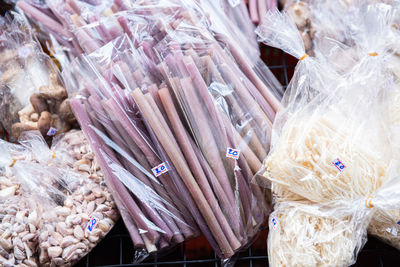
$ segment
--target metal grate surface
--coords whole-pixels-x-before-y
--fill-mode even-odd
[[[216,267],[221,266],[220,261],[212,251],[203,236],[179,245],[162,255],[154,254],[144,261],[140,263],[133,263],[134,255],[133,245],[121,220],[97,247],[75,266],[80,267],[120,267],[143,266],[154,266],[209,267]],[[369,240],[358,256],[357,263],[352,267],[391,267],[400,266],[400,252],[370,236]],[[296,64],[296,60],[278,50],[265,47],[262,47],[262,57],[276,77],[278,78],[285,88],[293,74],[294,68]],[[249,249],[239,254],[237,258],[236,267],[251,267],[268,266],[268,261],[266,245],[267,229],[265,228],[260,233],[258,237]]]

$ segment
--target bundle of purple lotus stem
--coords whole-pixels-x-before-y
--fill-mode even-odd
[[[265,66],[254,62],[236,42],[230,33],[212,32],[208,26],[207,14],[196,4],[191,5],[189,1],[142,1],[138,4],[115,1],[106,8],[104,3],[96,5],[98,11],[89,12],[80,1],[57,1],[58,9],[52,8],[54,19],[58,24],[53,30],[72,46],[80,56],[64,69],[63,76],[69,94],[71,106],[94,151],[118,206],[136,249],[143,249],[148,253],[162,250],[203,233],[218,255],[225,260],[250,243],[271,210],[266,195],[252,180],[269,150],[272,123],[279,105],[279,89]],[[33,18],[44,20],[41,9],[29,10],[26,2],[19,5]]]

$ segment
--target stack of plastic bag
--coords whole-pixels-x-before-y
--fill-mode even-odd
[[[122,214],[136,249],[150,253],[163,250],[199,234],[200,229],[220,257],[227,259],[249,244],[264,221],[270,208],[261,189],[250,182],[269,149],[271,126],[278,108],[280,87],[267,68],[258,58],[258,50],[248,44],[235,26],[218,10],[213,10],[211,1],[171,1],[107,1],[91,4],[81,1],[49,1],[49,7],[63,29],[71,29],[72,39],[68,39],[81,56],[65,69],[63,74],[69,94],[72,108],[96,155],[116,200],[120,199],[127,212]],[[20,7],[30,16],[48,27],[49,17],[21,2]],[[214,14],[221,14],[217,24],[213,24]]]
[[[264,163],[265,167],[262,173],[263,184],[269,184],[276,197],[275,211],[269,216],[270,234],[268,240],[269,253],[272,266],[346,266],[355,262],[357,254],[365,243],[368,225],[377,225],[376,218],[400,208],[398,189],[400,182],[398,164],[392,148],[393,141],[385,130],[387,118],[385,92],[394,89],[391,73],[385,66],[386,55],[390,55],[390,47],[393,41],[391,24],[393,17],[393,10],[379,6],[369,6],[363,9],[365,19],[359,29],[354,31],[358,45],[357,63],[347,71],[338,71],[335,65],[319,58],[312,58],[306,54],[303,43],[294,23],[288,14],[275,12],[267,14],[265,23],[258,28],[258,34],[265,43],[282,49],[300,60],[283,100],[283,108],[278,112],[273,131],[272,148]],[[370,38],[362,38],[370,34]]]
[[[20,264],[24,266],[71,266],[85,255],[108,233],[119,217],[114,201],[103,180],[103,175],[95,161],[93,154],[81,131],[72,131],[58,138],[51,150],[38,131],[26,132],[21,136],[20,145],[12,144],[1,140],[0,145],[2,153],[0,159],[2,172],[1,177],[1,189],[0,193],[2,200],[0,215],[1,235],[2,240],[0,249],[1,253],[0,261],[2,266],[15,266]]]

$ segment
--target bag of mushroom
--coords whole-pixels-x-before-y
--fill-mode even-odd
[[[20,145],[10,143],[0,140],[0,148],[3,153],[0,157],[0,266],[71,266],[89,252],[108,233],[119,217],[114,201],[103,180],[103,175],[95,160],[92,152],[82,132],[77,130],[73,130],[53,140],[54,145],[49,149],[44,139],[38,131],[31,131],[23,133],[20,137]]]
[[[28,23],[23,16],[16,13],[11,13],[6,16],[0,18],[0,122],[9,134],[12,141],[16,141],[22,132],[32,130],[39,130],[43,136],[50,140],[52,136],[63,133],[78,126],[74,116],[70,108],[65,88],[61,85],[59,77],[59,72],[56,65],[48,55],[44,53],[41,47]]]

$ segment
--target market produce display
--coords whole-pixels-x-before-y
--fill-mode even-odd
[[[277,0],[234,1],[230,0],[47,0],[43,1],[15,0],[16,10],[0,18],[0,125],[6,141],[0,139],[0,266],[72,266],[93,249],[122,217],[133,244],[132,261],[139,262],[150,256],[163,254],[187,240],[204,235],[224,266],[233,266],[237,254],[250,245],[267,220],[269,228],[267,244],[269,266],[349,266],[355,262],[370,233],[400,250],[400,140],[397,135],[400,128],[399,1],[318,1],[310,0],[282,1],[285,12],[279,13]],[[285,91],[260,57],[258,41],[279,48],[299,60],[292,79]]]
[[[227,259],[249,242],[263,223],[269,207],[263,192],[252,180],[268,150],[272,123],[279,105],[280,87],[271,73],[260,60],[258,48],[244,35],[245,31],[232,24],[223,9],[212,1],[145,1],[138,3],[131,1],[105,1],[101,3],[88,3],[81,1],[48,1],[48,6],[36,5],[22,0],[17,5],[62,44],[69,48],[69,58],[82,54],[70,64],[66,64],[63,74],[69,94],[71,106],[97,157],[119,207],[136,249],[146,249],[149,254],[167,248],[199,234],[198,227],[221,258]]]
[[[95,161],[89,145],[81,131],[73,130],[57,138],[51,150],[48,147],[40,132],[36,131],[23,133],[20,145],[8,143],[4,141],[0,141],[1,154],[0,159],[2,172],[0,190],[1,205],[0,216],[1,241],[0,248],[1,253],[0,260],[2,266],[71,266],[86,254],[108,233],[119,217],[112,197],[103,181],[103,175]]]
[[[64,133],[73,127],[77,128],[77,123],[73,114],[70,108],[66,90],[61,84],[59,79],[58,70],[51,58],[43,52],[26,20],[20,15],[16,14],[10,15],[1,19],[0,24],[1,32],[0,37],[1,41],[0,50],[0,77],[1,81],[0,96],[0,122],[10,135],[11,140],[16,141],[22,132],[32,130],[39,130],[43,136],[50,140],[53,135]]]

